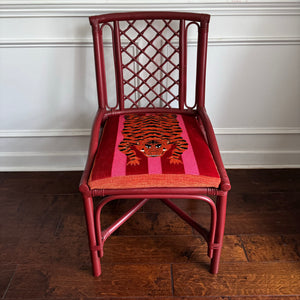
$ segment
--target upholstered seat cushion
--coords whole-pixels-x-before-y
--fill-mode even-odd
[[[109,117],[106,121],[88,182],[91,189],[118,189],[164,187],[218,187],[220,183],[220,177],[208,146],[197,124],[197,120],[193,116],[181,114],[129,114]]]

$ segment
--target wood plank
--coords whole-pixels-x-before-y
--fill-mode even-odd
[[[155,297],[151,296],[135,297],[126,297],[128,296],[122,297],[81,297],[57,297],[53,298],[53,297],[47,299],[56,300],[111,300],[115,299],[138,300],[150,300],[148,299],[155,300],[300,300],[300,296],[291,296],[283,295],[281,296],[246,296],[238,297],[234,296],[226,297],[221,296],[221,297],[210,296],[180,297]],[[33,300],[32,298],[11,298],[8,300],[20,300],[18,299],[27,300]],[[34,298],[34,300],[41,300],[45,300],[45,298]]]
[[[287,192],[300,191],[300,169],[250,169],[230,170],[230,168],[227,172],[229,177],[232,184],[232,191],[239,192],[245,192],[254,191],[258,193],[273,192]]]
[[[270,192],[264,192],[266,191],[259,192],[254,190],[250,190],[246,192],[237,192],[233,189],[234,190],[229,192],[227,210],[227,214],[234,214],[244,212],[248,212],[267,211],[275,211],[300,210],[300,192],[294,191],[284,192],[280,191]]]
[[[271,212],[280,211],[300,210],[300,192],[257,192],[249,190],[248,192],[239,193],[232,190],[228,196],[227,215],[235,214],[239,214],[242,212],[252,212],[257,213],[257,211]],[[173,202],[188,213],[196,213],[206,215],[210,215],[210,209],[208,205],[202,201],[190,199],[173,199]],[[144,207],[144,212],[170,212],[171,210],[159,200],[154,199],[153,201],[150,200]]]
[[[27,298],[19,297],[15,297],[13,298],[9,298],[9,300],[18,300],[22,299],[23,300],[43,300],[47,299],[54,300],[93,300],[106,299],[104,298],[90,298],[74,297],[62,297],[64,298],[59,297],[43,298],[40,297],[36,298]],[[106,298],[107,300],[111,298]]]
[[[204,201],[192,199],[172,199],[173,203],[183,210],[188,213],[195,212],[205,212],[210,213],[210,210],[209,205],[204,202]],[[160,212],[158,213],[165,212],[171,212],[173,211],[158,199],[152,199],[146,203],[144,207],[144,212],[150,212],[155,213]]]
[[[254,296],[256,297],[250,296],[244,296],[240,297],[232,296],[231,295],[230,300],[265,300],[299,300],[300,298],[300,296],[293,296],[285,295],[281,295],[279,296]]]
[[[5,263],[30,264],[39,264],[41,261],[46,264],[58,263],[65,264],[72,264],[77,266],[78,268],[82,265],[90,264],[90,261],[88,245],[88,238],[86,229],[84,216],[78,216],[66,215],[60,219],[54,220],[50,224],[46,223],[42,226],[37,226],[36,228],[33,226],[27,227],[22,236],[16,239],[12,238],[12,242],[0,244],[0,261]]]
[[[51,194],[61,194],[78,193],[78,187],[82,172],[76,172],[0,172],[0,179],[1,183],[0,192],[15,191],[22,193],[28,193]]]
[[[207,256],[207,246],[202,238],[193,236],[168,236],[138,236],[134,237],[122,236],[112,236],[105,242],[103,263],[130,263],[134,264],[147,262],[152,264],[157,263],[161,263],[200,262],[209,265],[210,260]],[[23,237],[13,249],[5,248],[1,255],[3,258],[1,262],[23,264],[38,264],[42,261],[45,264],[59,264],[67,266],[72,265],[78,269],[84,266],[90,266],[90,259],[88,245],[88,239],[86,234],[76,236],[60,236],[49,239],[44,239],[40,238],[36,240],[31,238]],[[235,236],[225,236],[221,260],[227,262],[248,261],[239,238]],[[26,249],[26,253],[24,256],[24,249]]]
[[[97,300],[101,299],[108,300],[120,299],[133,300],[150,300],[148,299],[155,300],[231,300],[231,298],[229,297],[172,297],[161,297],[146,296],[142,297],[120,297],[114,298],[116,297],[110,298],[112,297],[106,298],[107,297],[101,298],[82,298],[78,300]],[[274,299],[270,299],[268,300],[272,300]]]
[[[53,298],[57,297],[74,298],[79,296],[88,298],[108,296],[113,297],[124,297],[129,296],[133,297],[148,296],[172,296],[172,289],[170,271],[170,265],[145,265],[147,264],[135,265],[126,264],[122,265],[112,265],[108,264],[103,266],[103,275],[99,278],[94,278],[91,274],[91,270],[79,270],[71,266],[67,267],[58,265],[23,265],[18,267],[6,296],[8,299],[21,297],[34,299],[37,298]]]
[[[103,209],[102,212],[104,214],[109,213],[107,214],[115,213],[116,215],[121,213],[125,213],[126,212],[134,206],[139,200],[135,199],[116,199],[106,204]],[[99,204],[99,199],[97,196],[95,203],[95,208],[98,202]],[[144,207],[142,207],[139,211],[139,212],[143,212],[144,211]],[[150,202],[154,203],[156,199],[155,198],[152,202],[150,199]]]
[[[257,191],[250,189],[247,191],[240,192],[235,190],[233,186],[233,190],[229,192],[228,197],[227,214],[234,214],[244,212],[257,212],[258,208],[261,211],[276,211],[300,209],[300,191],[288,191],[290,192],[280,191],[269,192],[263,191]],[[188,213],[201,213],[205,214],[210,212],[209,206],[202,201],[190,199],[172,199],[173,202]],[[150,200],[144,207],[144,212],[170,212],[170,209],[159,200],[154,199],[153,201]],[[215,197],[211,198],[215,200]]]
[[[15,273],[16,269],[16,265],[11,265],[1,264],[0,275],[0,298],[3,299],[5,297],[9,287],[12,279]]]
[[[300,210],[266,212],[258,210],[257,212],[242,212],[239,214],[227,214],[225,228],[225,234],[229,235],[250,234],[295,234],[299,233],[300,223]],[[201,224],[207,228],[209,228],[210,220],[210,216],[206,214],[192,213],[192,217],[196,220],[199,220],[200,224]]]
[[[11,262],[15,262],[19,264],[39,264],[43,261],[43,264],[59,264],[62,266],[67,266],[72,265],[78,269],[83,266],[90,265],[90,259],[87,236],[79,238],[69,237],[60,238],[55,238],[48,240],[33,240],[30,238],[25,238],[21,240],[11,255],[7,254],[7,261]]]
[[[225,234],[236,234],[234,235],[243,234],[296,234],[299,232],[300,224],[300,220],[299,216],[300,210],[288,211],[265,212],[258,210],[257,212],[249,213],[243,213],[232,215],[228,214],[227,216],[225,228]]]
[[[265,300],[299,300],[300,298],[300,296],[292,296],[286,295],[283,295],[279,296],[254,296],[256,297],[251,296],[247,297],[249,296],[235,297],[237,296],[230,297],[230,300]]]
[[[17,198],[13,198],[8,201],[12,202],[16,201],[19,202],[18,207],[13,209],[6,205],[2,205],[0,223],[3,230],[2,232],[4,236],[9,236],[17,234],[19,237],[25,235],[29,236],[31,234],[37,238],[37,234],[53,234],[57,229],[58,224],[62,217],[84,217],[84,213],[80,195],[51,195],[25,194],[21,197],[22,201]],[[0,198],[0,204],[3,199]],[[85,220],[83,222],[83,223],[85,227]]]
[[[200,262],[209,264],[210,260],[207,255],[207,244],[203,239],[191,236],[162,236],[140,237],[134,237],[118,236],[116,237],[111,237],[106,241],[104,249],[104,256],[102,259],[103,263],[142,263],[146,261],[149,263],[177,263]],[[247,261],[244,251],[238,237],[234,236],[226,236],[224,240],[224,244],[222,256],[222,261]]]
[[[141,212],[134,215],[115,232],[115,235],[125,235],[129,236],[152,235],[192,235],[192,228],[184,221],[173,212],[165,213],[145,213]],[[104,229],[118,219],[121,214],[111,213],[102,214],[102,228]]]
[[[137,297],[101,297],[74,297],[70,298],[70,297],[65,298],[57,297],[53,298],[53,297],[47,299],[56,300],[111,300],[115,299],[138,300],[150,300],[148,299],[155,300],[299,300],[300,296],[288,296],[284,295],[286,296],[256,296],[254,297],[250,296],[234,297],[236,296],[227,297],[223,297],[205,296],[201,297],[197,296],[193,297],[155,297],[151,296]],[[45,300],[45,298],[34,298],[34,300]],[[20,298],[11,298],[8,300],[19,300]],[[21,298],[23,300],[32,300],[32,298]]]
[[[86,230],[81,196],[78,192],[78,182],[82,172],[49,172],[0,174],[0,220],[1,232],[0,255],[0,298],[9,299],[32,299],[89,300],[118,298],[131,299],[153,299],[168,300],[172,299],[235,300],[299,300],[300,259],[299,250],[300,181],[299,170],[229,170],[233,188],[229,195],[226,229],[220,265],[220,273],[214,277],[208,271],[209,260],[206,254],[206,246],[203,240],[183,221],[159,201],[154,200],[149,202],[111,237],[105,242],[102,277],[98,279],[93,278],[91,268]],[[209,211],[206,204],[191,200],[179,199],[174,201],[203,224],[209,224]],[[103,222],[108,225],[131,207],[135,200],[112,201],[103,210]],[[176,296],[171,296],[173,288]]]
[[[242,296],[271,295],[300,295],[300,263],[283,262],[263,263],[243,263],[222,263],[218,275],[208,274],[206,269],[200,264],[173,264],[174,288],[175,296],[231,296],[229,295]]]
[[[300,261],[300,234],[296,235],[242,235],[241,238],[248,257],[249,261],[257,262],[270,261]]]

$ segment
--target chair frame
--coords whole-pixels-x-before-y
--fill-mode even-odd
[[[87,161],[81,180],[79,189],[83,197],[93,271],[94,276],[98,277],[101,273],[100,259],[103,255],[104,241],[146,203],[151,199],[159,199],[202,235],[208,244],[208,255],[211,259],[210,272],[214,274],[218,272],[225,225],[227,194],[231,187],[220,154],[212,125],[205,109],[205,87],[208,27],[210,16],[205,14],[170,12],[135,12],[131,13],[121,13],[93,16],[89,18],[92,25],[97,84],[98,100],[99,105],[92,130],[90,145]],[[90,189],[88,182],[98,145],[102,127],[106,119],[114,115],[120,115],[126,113],[144,112],[148,113],[167,112],[183,114],[192,114],[196,117],[213,157],[221,179],[219,188],[204,187],[194,188],[150,188],[128,189]],[[200,22],[198,37],[198,56],[196,78],[197,82],[195,94],[195,108],[186,108],[184,100],[180,102],[180,108],[139,108],[129,109],[124,107],[121,92],[117,94],[117,107],[108,108],[107,101],[102,33],[99,24],[111,22],[114,26],[112,30],[115,47],[119,47],[118,42],[121,38],[117,28],[119,20],[151,20],[153,19],[180,20],[181,27],[180,31],[182,47],[180,58],[181,62],[186,62],[186,37],[184,25],[186,20],[193,22]],[[211,223],[208,231],[169,199],[183,199],[204,200],[211,208]],[[100,217],[102,209],[107,203],[117,199],[137,199],[138,201],[129,211],[104,230],[101,229]],[[119,66],[121,62],[118,52],[115,48],[114,56],[116,67],[116,84],[121,85],[122,75]],[[186,85],[186,68],[182,68],[180,76],[180,96],[185,99]],[[98,205],[94,205],[94,196],[103,198]],[[210,196],[216,196],[216,201],[212,200]]]

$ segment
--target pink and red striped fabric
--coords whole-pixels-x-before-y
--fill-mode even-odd
[[[176,145],[174,145],[160,157],[147,157],[141,152],[132,147],[139,159],[140,164],[136,165],[132,165],[128,164],[129,159],[124,153],[119,150],[118,146],[124,138],[122,131],[124,127],[125,115],[110,117],[106,122],[98,150],[95,157],[89,180],[89,185],[91,189],[117,189],[140,188],[163,187],[218,187],[220,183],[220,177],[209,149],[201,133],[194,117],[186,115],[176,114],[177,120],[182,131],[180,136],[187,142],[188,146],[181,155],[181,164],[171,164],[169,158]]]

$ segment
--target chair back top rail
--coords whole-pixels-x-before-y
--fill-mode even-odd
[[[114,21],[133,20],[158,19],[181,20],[199,21],[204,24],[208,24],[210,20],[210,15],[208,14],[193,13],[181,12],[172,12],[164,11],[166,12],[158,11],[142,11],[138,12],[131,12],[113,13],[109,14],[97,15],[89,17],[90,22],[92,26],[96,26],[102,23]]]

